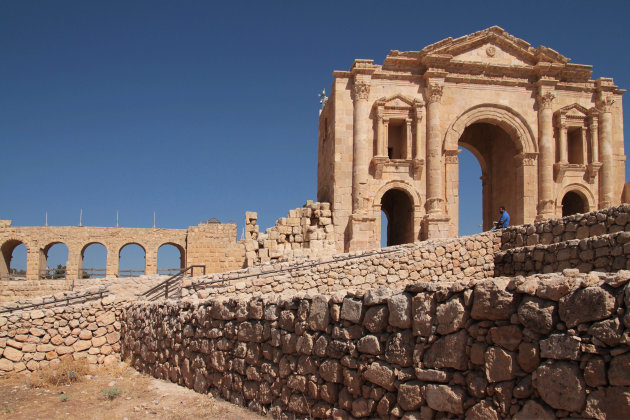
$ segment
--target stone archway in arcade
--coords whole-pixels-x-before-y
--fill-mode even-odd
[[[405,191],[394,188],[387,191],[381,198],[381,210],[387,219],[387,225],[386,232],[381,231],[381,235],[386,235],[387,240],[386,245],[390,246],[414,242],[414,234],[413,201]]]
[[[493,227],[493,221],[498,220],[498,210],[499,206],[505,206],[512,218],[512,224],[523,224],[523,216],[522,211],[523,183],[519,181],[518,169],[515,159],[519,152],[512,138],[503,128],[488,122],[477,122],[466,127],[458,141],[458,145],[472,152],[479,162],[482,172],[482,198],[483,230],[486,231]],[[460,208],[466,208],[465,203],[459,203]],[[468,175],[459,173],[459,179]]]

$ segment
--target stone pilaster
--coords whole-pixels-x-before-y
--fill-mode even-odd
[[[614,182],[613,159],[612,113],[612,107],[614,100],[610,95],[602,95],[598,103],[600,115],[599,156],[601,160],[602,166],[600,170],[599,185],[599,208],[607,208],[614,204]]]
[[[567,134],[567,130],[566,117],[563,115],[558,118],[559,142],[559,162],[564,164],[568,163],[568,153]]]
[[[554,216],[554,205],[553,192],[554,188],[553,173],[554,154],[553,143],[553,120],[552,103],[556,96],[550,91],[546,92],[542,91],[538,98],[539,142],[539,199],[537,220],[544,220]]]

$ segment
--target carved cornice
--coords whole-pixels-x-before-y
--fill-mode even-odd
[[[426,89],[426,96],[428,103],[440,103],[443,93],[443,87],[444,87],[442,83],[432,82],[428,82]]]
[[[541,93],[537,98],[538,103],[540,108],[543,109],[551,109],[554,98],[555,100],[555,95],[551,92],[544,92],[546,93]]]
[[[458,164],[458,154],[460,153],[460,149],[452,150],[449,149],[444,151],[445,158],[445,162],[448,164]]]

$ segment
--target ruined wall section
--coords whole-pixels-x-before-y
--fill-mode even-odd
[[[394,417],[419,418],[454,416],[478,419],[494,419],[511,416],[516,419],[573,417],[600,418],[630,418],[630,319],[627,311],[630,306],[630,273],[577,275],[573,272],[514,279],[503,278],[412,285],[403,292],[384,290],[289,298],[218,299],[202,302],[135,303],[125,311],[122,320],[122,354],[136,369],[162,379],[168,379],[203,393],[210,392],[256,411],[316,418],[389,418]]]
[[[212,273],[228,271],[238,269],[244,267],[245,255],[243,243],[237,242],[237,224],[208,223],[189,227],[187,239],[187,265],[206,265],[206,273]],[[201,273],[195,272],[196,276]]]
[[[120,319],[125,302],[117,301],[110,297],[106,297],[101,300],[85,304],[46,309],[14,312],[9,314],[0,314],[0,375],[24,371],[33,371],[59,362],[61,358],[86,358],[90,364],[109,364],[120,360]]]
[[[452,281],[467,278],[483,279],[494,275],[494,253],[499,249],[500,233],[489,232],[473,236],[442,240],[434,240],[386,248],[376,251],[334,255],[334,258],[291,262],[253,267],[243,270],[191,279],[184,283],[183,297],[205,298],[212,296],[256,295],[278,293],[289,294],[298,292],[319,293],[332,293],[344,289],[399,288],[418,282]]]
[[[257,224],[257,212],[246,212],[245,235],[246,263],[248,267],[273,262],[286,261],[303,258],[328,257],[336,253],[332,216],[329,204],[309,201],[301,208],[294,209],[289,211],[288,217],[278,219],[273,227],[266,229],[265,233],[261,234]]]

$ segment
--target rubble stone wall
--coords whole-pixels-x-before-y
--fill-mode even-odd
[[[577,214],[565,217],[532,224],[510,227],[502,230],[501,249],[505,250],[524,246],[545,245],[576,239],[581,239],[624,231],[630,231],[630,204],[623,204],[618,206],[583,214]]]
[[[127,308],[122,317],[122,354],[137,370],[193,388],[196,392],[210,392],[256,411],[275,413],[277,417],[289,418],[291,412],[306,418],[369,418],[432,418],[435,414],[480,419],[495,419],[508,416],[518,419],[567,417],[602,418],[630,418],[630,272],[580,274],[569,270],[566,275],[558,274],[452,282],[422,283],[407,287],[404,292],[385,289],[280,299],[276,297],[152,303],[138,302]]]
[[[0,375],[23,371],[33,371],[59,362],[62,357],[85,358],[92,364],[108,364],[120,360],[120,335],[121,325],[119,320],[125,303],[106,297],[101,300],[85,304],[46,309],[37,309],[6,314],[0,314]]]
[[[275,293],[292,294],[298,292],[321,293],[332,293],[344,289],[401,288],[409,284],[425,281],[452,281],[467,278],[481,279],[493,276],[494,272],[493,257],[499,247],[500,235],[492,232],[467,237],[420,242],[393,247],[371,252],[358,252],[350,254],[340,254],[328,259],[291,262],[255,267],[227,273],[215,274],[203,277],[197,277],[186,283],[183,292],[184,297],[206,298],[210,296],[258,295]],[[210,287],[198,285],[205,282],[216,282]]]
[[[271,262],[286,261],[296,258],[311,257],[315,256],[320,257],[330,256],[336,253],[334,231],[329,203],[313,202],[309,200],[302,208],[293,209],[289,211],[288,217],[278,219],[273,227],[266,229],[264,234],[260,234],[257,222],[257,212],[246,212],[245,236],[246,266],[252,266]]]
[[[581,239],[574,239],[563,242],[546,245],[536,245],[516,248],[511,250],[502,251],[495,253],[495,275],[528,275],[536,273],[562,272],[566,268],[576,269],[584,273],[594,270],[608,272],[616,271],[630,268],[630,264],[628,258],[630,254],[630,232],[622,232]]]

